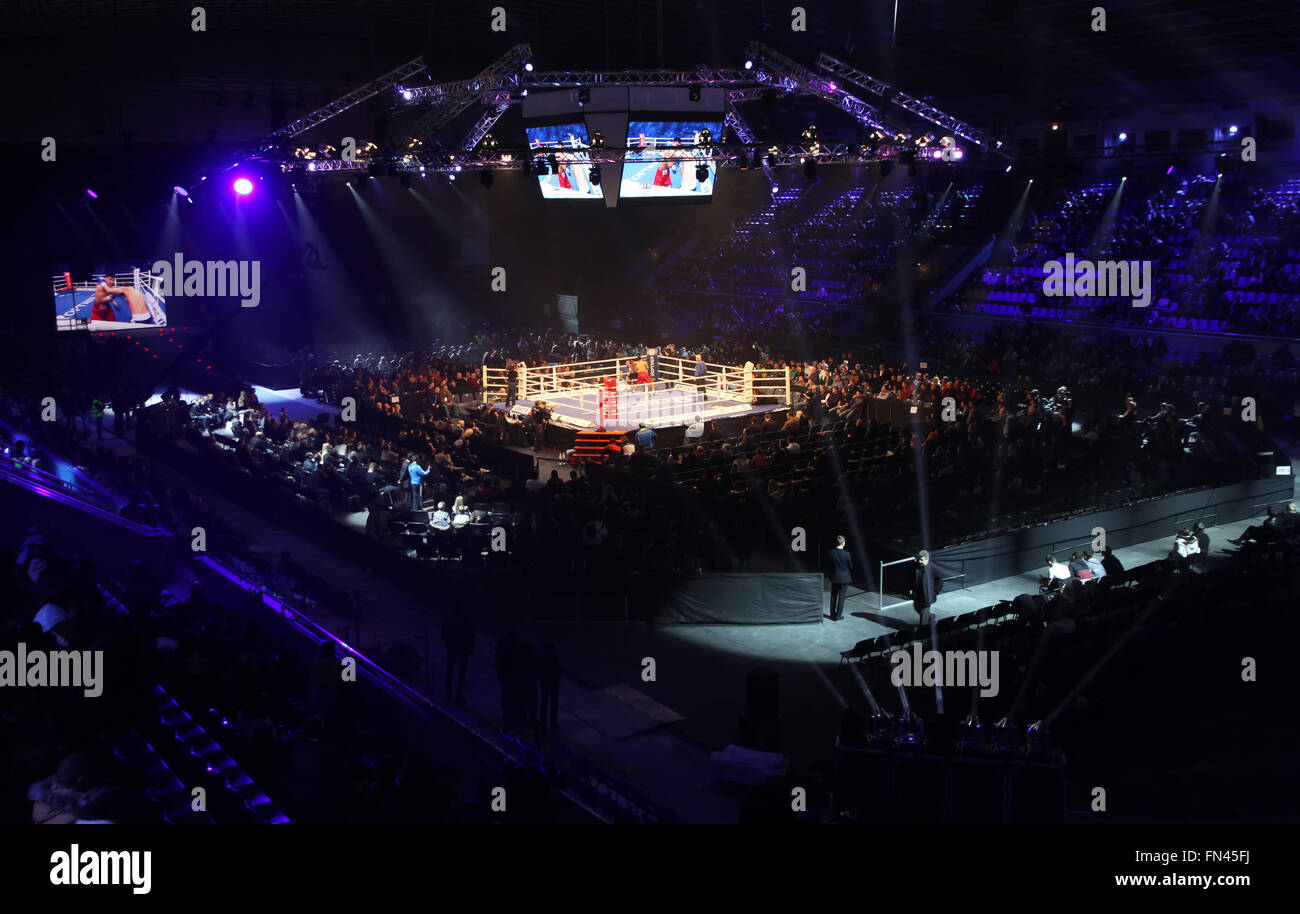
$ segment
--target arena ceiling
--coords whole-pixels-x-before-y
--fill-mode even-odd
[[[823,50],[972,122],[998,120],[1024,108],[1066,117],[1158,101],[1217,101],[1300,94],[1300,12],[1291,0],[1129,0],[1107,4],[1107,32],[1094,33],[1089,26],[1092,0],[863,0],[805,1],[807,32],[791,31],[791,4],[751,0],[475,0],[471,3],[436,0],[222,0],[206,4],[152,0],[14,0],[0,3],[0,29],[5,35],[4,78],[29,98],[19,113],[37,111],[42,91],[86,89],[92,106],[106,81],[119,93],[173,92],[186,88],[227,93],[232,106],[266,108],[263,98],[248,106],[245,97],[269,90],[286,95],[292,108],[314,106],[410,59],[425,56],[435,79],[464,78],[520,40],[531,43],[540,65],[549,68],[628,68],[691,64],[737,65],[748,41],[757,38],[810,66]],[[207,9],[207,33],[199,40],[190,29],[190,9],[197,4]],[[108,62],[86,53],[99,41],[132,51]],[[505,6],[510,30],[504,35],[489,30],[490,9]],[[264,110],[250,113],[249,135],[257,135],[269,123]]]

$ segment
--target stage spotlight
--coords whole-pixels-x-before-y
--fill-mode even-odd
[[[827,85],[829,92],[833,93],[837,91],[837,85],[834,81],[830,81]]]
[[[1236,135],[1239,129],[1238,125],[1230,125],[1228,129],[1229,135]]]
[[[771,188],[772,195],[776,195],[780,190],[779,185],[773,184]]]
[[[554,154],[547,155],[547,162],[551,171],[556,174],[559,174],[559,166],[558,157]]]
[[[1117,139],[1119,143],[1127,142],[1128,136],[1126,132],[1121,132],[1117,134]]]
[[[1008,165],[1006,168],[1004,173],[1005,173],[1009,174],[1012,170],[1012,166]]]
[[[484,188],[490,189],[492,187],[494,179],[494,175],[491,169],[486,169],[480,172],[480,182]]]
[[[534,66],[531,61],[524,62],[524,70],[531,73],[534,69]]]
[[[177,196],[184,197],[189,197],[189,193],[183,186],[177,185],[172,188],[174,192]]]
[[[706,182],[710,177],[708,165],[702,163],[696,165],[695,174],[697,182],[702,183]]]
[[[401,93],[404,99],[409,101],[414,98],[412,90],[407,89],[403,89]]]
[[[591,149],[597,151],[605,149],[605,139],[602,132],[597,131],[592,134],[590,143]]]
[[[697,86],[691,86],[689,90],[689,100],[692,102],[699,102],[701,98],[701,89]]]
[[[753,69],[754,64],[751,58],[744,61],[744,69],[748,71]]]
[[[597,187],[601,185],[601,170],[599,166],[592,165],[589,171],[589,182],[593,187]]]
[[[587,104],[590,100],[590,90],[586,88],[579,89],[577,99],[580,106]]]
[[[87,188],[85,192],[90,198],[94,199],[98,199],[98,194],[91,189]]]
[[[1061,128],[1060,127],[1059,123],[1054,123],[1052,124],[1051,125],[1051,130],[1053,131],[1057,131]]]
[[[457,179],[455,173],[448,173],[448,179],[453,182]]]
[[[240,196],[247,196],[251,194],[253,190],[253,184],[249,179],[241,177],[235,180],[232,186],[235,193]]]
[[[707,147],[711,145],[713,141],[713,137],[710,128],[706,127],[702,128],[698,136],[698,145],[702,147]]]

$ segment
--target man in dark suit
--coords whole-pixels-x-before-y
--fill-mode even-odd
[[[922,549],[915,557],[913,588],[911,594],[914,606],[920,618],[918,624],[927,625],[930,619],[930,609],[942,588],[937,569],[931,564],[928,551]]]
[[[836,546],[830,552],[832,562],[830,620],[839,621],[843,616],[847,589],[852,580],[852,559],[845,546],[846,541],[844,536],[840,535],[836,537]]]

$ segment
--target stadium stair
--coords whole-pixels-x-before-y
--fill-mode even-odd
[[[587,462],[604,463],[608,456],[606,449],[609,443],[620,439],[627,433],[624,431],[578,431],[572,457],[574,462]]]

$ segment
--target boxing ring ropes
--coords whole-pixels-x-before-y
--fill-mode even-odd
[[[163,297],[161,291],[164,281],[163,277],[135,268],[131,272],[113,274],[116,287],[122,288],[134,288],[140,291],[154,323],[146,326],[159,327],[166,325],[166,315],[157,301]],[[53,293],[80,291],[93,295],[98,287],[100,280],[72,282],[70,271],[53,276]],[[90,329],[89,322],[83,321],[79,323],[78,318],[58,315],[58,330]]]
[[[607,422],[618,427],[644,422],[651,425],[688,425],[697,414],[704,415],[706,402],[732,403],[731,410],[708,410],[714,414],[734,414],[748,408],[757,399],[791,405],[792,393],[788,372],[783,368],[765,369],[707,363],[704,377],[695,378],[695,361],[650,353],[645,358],[650,365],[653,384],[627,383],[629,358],[609,358],[584,362],[518,366],[516,400],[534,402],[541,399],[551,405],[554,419],[580,427],[595,428]],[[508,379],[506,368],[483,365],[483,403],[506,400]],[[613,391],[607,386],[609,379],[618,379]]]

